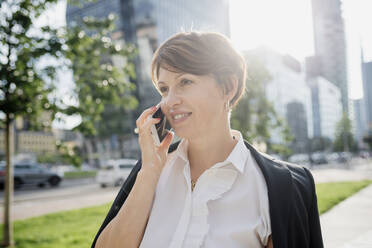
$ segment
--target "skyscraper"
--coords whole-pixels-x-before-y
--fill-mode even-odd
[[[353,130],[355,134],[355,138],[359,145],[359,146],[363,146],[363,139],[367,132],[367,123],[366,119],[365,112],[364,98],[360,99],[357,99],[353,100],[354,109],[355,117],[355,125],[353,125]]]
[[[334,141],[336,125],[340,120],[342,116],[342,107],[340,106],[341,100],[341,94],[339,88],[327,80],[321,77],[313,77],[306,80],[311,89],[312,112],[313,120],[313,131],[314,137],[326,137],[330,139]]]
[[[345,41],[344,22],[342,17],[341,2],[340,0],[312,0],[313,22],[314,32],[315,54],[319,59],[319,74],[323,77],[340,88],[341,92],[343,112],[344,111],[348,112],[348,90],[347,81],[346,58],[346,48]]]
[[[286,119],[291,132],[295,137],[291,145],[291,149],[296,153],[303,152],[307,152],[308,136],[308,123],[306,110],[303,103],[297,101],[293,101],[288,103],[286,107]]]
[[[265,88],[265,93],[267,98],[272,104],[277,114],[287,122],[291,133],[294,137],[294,139],[291,146],[294,152],[305,152],[306,150],[307,139],[312,136],[312,125],[311,92],[306,83],[305,76],[299,61],[289,55],[284,55],[265,47],[261,47],[251,51],[249,53],[260,58],[272,78]],[[271,132],[270,142],[278,144],[283,143],[283,139],[279,130],[273,129]]]
[[[362,67],[363,85],[363,89],[364,97],[363,95],[364,108],[366,117],[367,131],[371,132],[372,128],[372,61],[370,62],[362,62]]]

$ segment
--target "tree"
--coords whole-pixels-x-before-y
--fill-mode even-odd
[[[41,112],[46,111],[55,112],[57,108],[55,99],[50,99],[50,94],[54,89],[54,85],[51,83],[55,75],[55,68],[51,66],[47,66],[39,69],[37,64],[40,58],[47,55],[55,57],[61,57],[62,44],[60,39],[57,34],[57,30],[47,26],[44,26],[37,30],[32,25],[34,20],[51,4],[55,3],[58,0],[40,0],[36,1],[30,0],[17,1],[11,0],[3,0],[0,4],[0,85],[0,112],[5,116],[4,124],[5,128],[6,146],[6,174],[5,189],[4,220],[3,245],[9,246],[14,244],[13,235],[13,230],[10,212],[13,193],[13,171],[11,162],[13,121],[18,116],[25,116],[35,128],[46,124],[36,122]]]
[[[101,115],[106,105],[120,106],[125,109],[134,108],[137,103],[136,99],[129,94],[134,87],[130,82],[130,78],[135,76],[133,66],[130,60],[135,54],[135,50],[133,46],[111,41],[108,35],[113,29],[114,15],[104,20],[85,19],[82,27],[88,29],[91,35],[86,35],[85,31],[77,26],[72,29],[54,29],[48,26],[37,28],[33,26],[34,21],[39,17],[48,6],[57,2],[57,0],[3,0],[0,5],[0,113],[4,116],[1,125],[5,127],[6,139],[6,170],[3,245],[10,246],[14,244],[12,223],[10,216],[13,193],[13,171],[11,162],[13,121],[18,115],[29,120],[33,129],[49,128],[51,123],[38,123],[38,118],[42,112],[48,111],[53,122],[57,113],[63,113],[69,115],[81,115],[82,121],[75,129],[86,135],[96,135],[96,123],[101,120]],[[56,71],[59,66],[49,65],[41,68],[39,61],[46,56],[52,57],[65,61],[65,65],[73,70],[76,86],[71,93],[78,99],[78,104],[74,106],[67,105],[57,97],[55,82]],[[59,147],[73,164],[80,164],[78,151],[69,151],[62,143]],[[122,66],[114,66],[113,59],[121,61]]]
[[[101,121],[97,122],[97,133],[98,133],[97,137],[101,139],[106,139],[116,135],[118,140],[120,153],[120,157],[125,157],[123,143],[126,139],[131,137],[133,130],[132,118],[130,118],[130,112],[126,109],[122,107],[119,107],[111,105],[107,105],[101,115]]]
[[[277,126],[280,130],[280,132],[283,142],[282,144],[276,144],[269,141],[268,144],[268,152],[271,153],[279,154],[284,160],[286,160],[293,154],[293,150],[290,147],[294,139],[294,137],[290,130],[289,126],[288,125],[283,119],[279,118],[277,120]]]
[[[334,149],[334,151],[345,151],[354,150],[356,149],[356,145],[353,136],[351,129],[352,131],[352,126],[351,122],[346,113],[344,113],[341,119],[336,125],[335,140],[333,145]]]
[[[72,156],[71,152],[72,153],[81,155],[79,153],[79,147],[74,147],[72,150],[67,147],[65,143],[58,143],[57,145],[58,153],[53,152],[53,153],[49,152],[41,153],[37,154],[37,161],[38,163],[47,164],[81,164],[81,160],[80,156]]]
[[[97,138],[107,137],[116,132],[121,133],[129,132],[130,123],[128,110],[136,109],[138,101],[131,93],[136,87],[130,80],[136,77],[132,60],[136,54],[136,50],[134,46],[128,44],[124,44],[120,41],[114,41],[110,38],[110,34],[114,29],[115,16],[111,14],[107,18],[98,20],[92,17],[84,17],[82,23],[76,24],[67,30],[65,54],[74,75],[75,87],[74,92],[78,105],[76,106],[68,106],[64,112],[68,115],[79,115],[83,121],[72,130],[82,132],[86,139],[91,140],[94,145]]]
[[[240,130],[244,138],[245,139],[251,142],[262,142],[266,143],[271,151],[279,152],[283,155],[289,154],[290,152],[288,145],[292,138],[287,125],[285,124],[284,120],[277,116],[277,115],[272,104],[267,100],[265,92],[266,85],[272,80],[271,76],[258,56],[247,53],[245,57],[247,65],[247,69],[246,90],[235,109],[232,111],[231,118],[231,124],[232,128]],[[277,145],[270,144],[271,131],[277,128],[279,129],[285,143],[288,143],[287,146]]]

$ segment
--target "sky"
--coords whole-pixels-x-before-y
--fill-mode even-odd
[[[261,45],[266,45],[280,52],[288,53],[297,58],[302,59],[306,56],[313,54],[312,21],[311,17],[310,0],[283,0],[279,1],[271,0],[230,0],[230,12],[232,40],[239,49],[249,49]]]
[[[288,53],[302,62],[306,56],[310,56],[314,54],[311,0],[230,0],[230,8],[232,40],[239,49],[249,49],[254,48],[260,45],[265,45],[281,53]],[[349,88],[350,98],[355,99],[362,97],[362,84],[360,62],[360,47],[363,46],[366,61],[372,60],[372,28],[370,27],[372,22],[372,0],[343,0],[342,4],[345,26],[347,50],[348,74]]]
[[[303,63],[305,57],[310,56],[314,54],[312,19],[311,6],[311,0],[230,0],[231,36],[232,41],[238,49],[245,50],[252,49],[261,45],[265,45],[281,53],[286,53],[294,57]],[[372,61],[372,30],[369,26],[372,22],[372,0],[343,0],[342,5],[345,24],[349,89],[349,98],[356,99],[363,97],[360,61],[361,47],[363,47],[365,61]],[[45,15],[41,17],[40,23],[47,23],[53,25],[65,25],[65,13],[66,1],[60,1],[57,6],[48,10]],[[66,78],[66,73],[64,73],[64,78],[62,91],[70,87],[73,87],[71,75]],[[69,121],[68,129],[76,123],[76,117],[73,122]]]

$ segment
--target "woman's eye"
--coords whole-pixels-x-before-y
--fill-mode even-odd
[[[182,85],[185,85],[193,83],[193,81],[192,80],[184,79],[182,80],[181,81]]]
[[[192,80],[187,79],[183,79],[180,81],[180,85],[183,86],[190,84],[194,83],[193,82]],[[165,93],[168,91],[168,87],[166,86],[161,86],[163,87],[159,87],[159,89],[160,93],[164,94]]]
[[[164,93],[167,89],[167,87],[160,87],[159,89],[161,93]]]

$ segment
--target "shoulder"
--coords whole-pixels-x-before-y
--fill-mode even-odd
[[[288,186],[292,186],[296,190],[311,197],[314,193],[315,187],[314,179],[309,169],[304,166],[287,162],[285,161],[279,160],[268,155],[260,152],[259,155],[261,158],[263,163],[267,166],[264,167],[269,170],[272,174],[271,178],[275,179],[277,175],[281,174],[285,174],[289,175],[289,178],[291,182]]]
[[[314,185],[314,181],[313,177],[310,172],[306,167],[299,165],[294,164],[280,160],[274,158],[265,153],[260,152],[253,147],[249,142],[245,141],[245,145],[251,152],[256,161],[264,175],[267,185],[273,189],[274,191],[277,186],[283,189],[290,187],[295,187],[301,190],[305,193],[307,192],[311,194],[315,189]]]
[[[279,161],[277,162],[282,164],[282,165],[287,167],[290,172],[293,182],[297,187],[303,188],[303,190],[311,191],[309,193],[313,194],[312,193],[312,191],[315,190],[315,186],[314,179],[310,171],[307,167],[283,161]]]
[[[263,153],[259,153],[265,161],[267,163],[274,167],[288,170],[294,183],[298,184],[302,184],[305,186],[310,186],[315,183],[312,175],[308,168],[302,165],[295,164],[277,159],[272,157],[267,154]]]
[[[307,167],[275,159],[268,156],[264,156],[272,166],[285,168],[289,172],[291,180],[291,184],[295,198],[300,198],[304,201],[305,205],[310,206],[314,197],[315,193],[315,184],[314,179],[310,171]]]

